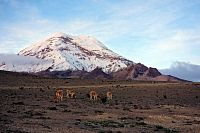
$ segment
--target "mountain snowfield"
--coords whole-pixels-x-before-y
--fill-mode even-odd
[[[4,70],[22,72],[22,71],[27,72],[37,72],[49,70],[50,71],[81,70],[87,71],[89,72],[93,70],[98,67],[102,68],[103,72],[109,73],[114,72],[126,67],[131,64],[135,63],[117,54],[110,50],[98,40],[92,37],[83,35],[79,36],[73,36],[62,33],[56,33],[44,40],[34,44],[31,46],[20,51],[17,55],[13,55],[14,60],[4,57],[0,57],[0,70]],[[19,60],[21,61],[16,61],[16,59]]]

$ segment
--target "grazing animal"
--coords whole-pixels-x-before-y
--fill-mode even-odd
[[[54,99],[56,103],[57,102],[64,100],[63,99],[63,90],[59,89],[57,90],[56,90]]]
[[[76,98],[75,91],[71,89],[71,90],[66,89],[68,90],[66,90],[67,94],[67,98]]]
[[[111,93],[110,91],[106,93],[107,99],[108,100],[112,100],[112,91]]]
[[[96,91],[90,91],[89,96],[90,96],[90,100],[97,100],[98,95]]]

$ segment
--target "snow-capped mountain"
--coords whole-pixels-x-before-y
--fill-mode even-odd
[[[62,33],[56,33],[44,40],[29,47],[24,49],[18,53],[18,55],[22,55],[28,57],[35,57],[40,60],[43,60],[48,62],[45,66],[46,67],[40,67],[44,65],[42,65],[37,63],[39,67],[33,67],[33,69],[28,71],[34,72],[38,72],[42,70],[44,71],[48,69],[50,71],[54,71],[77,70],[82,70],[90,72],[91,71],[98,67],[102,68],[103,71],[107,73],[113,72],[128,66],[128,65],[133,64],[135,64],[131,61],[126,59],[110,50],[98,40],[92,37],[83,35],[79,36],[73,36]]]
[[[163,75],[155,68],[149,68],[144,65],[139,63],[135,63],[117,54],[110,50],[98,40],[92,37],[83,35],[81,36],[75,36],[67,35],[63,33],[57,33],[44,40],[34,44],[31,46],[22,50],[16,55],[13,54],[11,55],[0,54],[0,70],[12,71],[19,72],[26,72],[35,74],[41,76],[65,78],[67,77],[72,78],[101,79],[117,79],[121,80],[128,79],[134,80],[167,81],[181,81],[182,83],[183,80],[177,78],[169,75]]]

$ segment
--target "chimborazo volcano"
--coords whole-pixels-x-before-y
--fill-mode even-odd
[[[83,35],[79,36],[73,36],[58,32],[54,34],[46,39],[32,45],[22,50],[16,55],[12,55],[13,57],[11,61],[5,55],[5,58],[0,59],[0,70],[12,71],[19,72],[26,72],[39,75],[46,76],[50,76],[64,78],[70,77],[73,78],[100,79],[115,79],[124,80],[128,79],[133,80],[144,80],[167,81],[183,81],[175,77],[171,76],[162,75],[156,68],[149,68],[144,65],[140,63],[135,63],[125,58],[110,50],[102,43],[96,39],[90,36]]]

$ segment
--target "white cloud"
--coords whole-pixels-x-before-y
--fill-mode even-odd
[[[167,69],[163,69],[159,70],[161,71],[161,73],[169,75],[171,75],[184,79],[192,81],[200,81],[200,65],[197,65],[185,62],[174,62],[171,66],[171,67]]]
[[[5,62],[3,63],[10,64],[19,64],[21,65],[26,64],[30,65],[40,63],[43,61],[34,57],[26,57],[21,55],[11,54],[0,54],[0,63]]]

